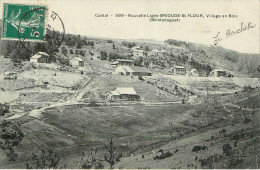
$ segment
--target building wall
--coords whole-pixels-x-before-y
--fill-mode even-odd
[[[79,61],[79,66],[84,66],[84,61]]]
[[[174,74],[178,74],[182,75],[186,74],[186,69],[180,68],[174,68]]]
[[[136,100],[140,99],[140,96],[138,95],[132,95],[126,94],[122,94],[118,96],[112,96],[111,99],[114,100],[128,100],[126,101]]]
[[[143,72],[133,72],[132,75],[135,76],[151,76],[151,73]]]
[[[119,61],[119,65],[131,66],[135,63],[131,62],[125,62]]]
[[[84,66],[84,61],[72,60],[70,60],[70,65],[75,66]]]
[[[37,63],[38,59],[30,59],[30,62]]]
[[[30,62],[37,63],[48,63],[49,61],[48,62],[48,57],[44,56],[39,57],[41,58],[34,58],[36,59],[32,58],[31,57]]]

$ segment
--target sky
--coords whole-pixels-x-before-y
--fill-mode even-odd
[[[66,33],[78,34],[82,35],[98,37],[126,39],[153,39],[163,41],[167,39],[173,39],[209,45],[214,45],[214,38],[219,31],[221,40],[218,44],[222,47],[244,53],[259,53],[259,0],[207,0],[120,0],[25,0],[21,1],[17,0],[12,0],[12,3],[15,2],[47,4],[49,9],[57,13],[64,23]],[[116,14],[192,14],[203,14],[204,18],[194,18],[188,17],[184,18],[180,18],[180,22],[150,22],[148,18],[115,17]],[[232,36],[226,39],[226,32],[228,29],[234,31],[240,28],[242,22],[245,27],[250,21],[254,27]],[[205,14],[222,15],[228,15],[230,14],[237,15],[237,18],[207,18]],[[110,17],[95,17],[96,14],[108,14]],[[0,16],[2,19],[2,10]]]

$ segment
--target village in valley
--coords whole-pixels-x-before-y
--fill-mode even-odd
[[[3,147],[0,152],[0,168],[24,168],[33,167],[31,152],[40,152],[39,148],[50,147],[52,151],[60,155],[55,168],[60,168],[64,165],[68,168],[137,168],[141,169],[160,168],[183,168],[187,169],[216,168],[258,168],[259,160],[259,125],[260,74],[259,55],[243,54],[215,46],[208,46],[170,39],[163,42],[154,40],[143,40],[109,39],[66,34],[63,44],[53,53],[49,54],[47,49],[34,45],[34,54],[28,53],[27,58],[18,58],[11,49],[9,55],[2,53],[0,59],[0,87],[1,121],[12,122],[19,122],[14,131],[19,129],[20,138],[16,142],[11,149]],[[106,148],[107,144],[116,148],[112,153]],[[111,154],[115,160],[108,159],[106,152]],[[2,144],[8,141],[1,137]],[[1,41],[3,48],[9,47]]]

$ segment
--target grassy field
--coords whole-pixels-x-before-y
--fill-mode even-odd
[[[78,108],[71,106],[53,108],[43,113],[44,117],[42,120],[26,120],[22,127],[25,134],[25,137],[18,149],[20,151],[19,155],[21,156],[28,154],[28,150],[33,150],[29,148],[39,148],[43,146],[48,146],[56,149],[63,155],[62,160],[68,161],[68,159],[72,159],[70,166],[75,166],[75,162],[72,158],[78,158],[82,151],[87,152],[90,148],[95,146],[100,148],[99,151],[103,152],[103,145],[110,136],[116,137],[117,145],[122,150],[125,156],[129,156],[129,154],[156,142],[168,140],[168,125],[169,121],[174,121],[187,110],[191,108],[191,106],[176,105],[176,106],[155,106],[135,105],[136,106],[114,107],[86,107]],[[19,167],[17,163],[14,167]],[[20,161],[24,160],[22,157]]]

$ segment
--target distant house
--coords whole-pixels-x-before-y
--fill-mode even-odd
[[[140,97],[132,87],[117,87],[115,90],[111,91],[110,90],[109,98],[112,100],[128,100],[133,101],[131,100],[136,100],[140,99]]]
[[[215,69],[211,71],[209,75],[209,76],[214,77],[233,77],[234,75],[230,72],[226,70],[222,69]]]
[[[155,49],[151,51],[151,54],[156,56],[160,55],[161,52],[157,49]]]
[[[143,57],[144,55],[144,54],[143,50],[133,50],[133,56],[136,57]]]
[[[182,66],[173,66],[173,70],[171,71],[175,74],[173,75],[185,75],[186,73],[186,68]]]
[[[140,50],[142,49],[138,46],[135,46],[131,48],[132,51],[136,50]]]
[[[130,66],[118,66],[115,70],[115,74],[123,75],[132,76],[151,76],[152,74],[146,67]]]
[[[131,71],[132,69],[132,74],[130,75],[137,76],[151,76],[152,74],[146,67],[132,66],[130,66]]]
[[[74,57],[74,58],[70,60],[70,65],[73,67],[80,67],[84,66],[84,60],[82,60],[82,59],[78,57]]]
[[[119,59],[115,60],[118,61],[118,65],[123,65],[130,66],[134,64],[134,61],[129,59]]]
[[[115,70],[115,74],[124,75],[129,75],[129,77],[132,71],[129,66],[118,66]]]
[[[39,52],[37,53],[30,58],[30,62],[35,63],[49,63],[50,62],[49,57],[49,55],[47,53],[43,52]]]
[[[162,55],[166,54],[166,51],[165,50],[160,50],[161,54],[164,54]]]

